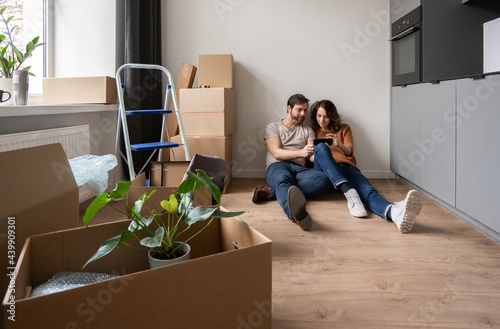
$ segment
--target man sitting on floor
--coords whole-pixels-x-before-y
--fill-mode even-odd
[[[314,152],[313,142],[315,138],[314,130],[302,122],[306,119],[309,99],[300,94],[295,94],[290,97],[287,104],[287,116],[283,119],[267,125],[264,139],[266,144],[266,180],[269,186],[260,186],[253,191],[252,202],[258,202],[272,199],[276,199],[289,219],[295,222],[304,230],[308,230],[312,224],[312,220],[306,210],[306,196],[310,197],[324,193],[330,190],[333,186],[325,173],[306,167],[306,161]]]

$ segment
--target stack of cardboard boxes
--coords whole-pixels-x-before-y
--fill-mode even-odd
[[[179,93],[179,104],[188,148],[191,158],[195,153],[219,157],[225,160],[227,165],[227,178],[230,178],[231,172],[232,150],[231,136],[236,130],[236,93],[233,82],[233,74],[234,62],[232,54],[219,54],[215,55],[199,55],[198,72],[198,84],[208,88],[181,89]],[[171,149],[171,159],[178,161],[185,160],[183,147]],[[181,139],[179,135],[171,137],[171,142],[181,143]]]

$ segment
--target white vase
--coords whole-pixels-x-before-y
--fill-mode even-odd
[[[171,259],[157,259],[151,256],[151,249],[148,253],[149,264],[151,269],[173,264],[188,260],[190,259],[190,251],[191,249],[189,245],[185,243],[180,248],[180,250],[182,250],[186,253],[182,256],[177,258]],[[183,243],[183,242],[174,241],[174,247],[176,247]]]
[[[12,95],[13,93],[12,82],[12,78],[0,78],[0,90],[7,91],[11,94],[11,98],[8,101],[0,103],[0,106],[13,105],[13,99]],[[3,96],[5,97],[3,98],[9,98],[7,97]]]

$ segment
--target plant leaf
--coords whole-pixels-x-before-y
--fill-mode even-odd
[[[216,208],[210,207],[198,206],[200,207],[193,207],[189,209],[186,212],[183,218],[187,225],[191,225],[197,222],[205,220],[211,217],[211,215],[215,212]]]
[[[188,170],[187,174],[188,176],[209,189],[217,204],[220,204],[221,194],[221,192],[219,188],[212,182],[212,178],[207,176],[206,172],[202,170],[196,169],[196,175]]]
[[[136,216],[131,222],[128,228],[128,231],[133,232],[135,232],[140,229],[145,227],[149,227],[149,225],[153,222],[154,218],[154,216],[150,216],[147,218],[146,218],[139,214],[139,216]],[[142,223],[143,225],[141,226],[140,223]]]
[[[83,218],[83,224],[87,227],[89,222],[97,212],[100,209],[109,203],[111,200],[108,196],[108,192],[104,192],[95,199],[94,200],[86,210],[85,214]]]
[[[19,63],[22,63],[24,59],[24,58],[21,52],[11,43],[10,44],[16,56]]]
[[[147,237],[141,240],[140,243],[143,246],[150,248],[158,247],[161,246],[162,241],[165,231],[163,227],[159,227],[156,231],[154,235],[154,237]]]
[[[154,190],[148,195],[147,196],[145,192],[135,203],[132,209],[131,208],[132,213],[136,216],[141,216],[140,214],[142,210],[142,208],[144,204],[156,191],[157,190]]]
[[[112,191],[110,193],[110,197],[114,199],[117,198],[123,198],[127,195],[126,194],[132,183],[132,181],[124,181],[122,182],[118,182],[116,188]]]
[[[231,212],[226,212],[219,209],[216,209],[216,210],[212,215],[213,218],[226,218],[235,217],[245,213],[245,211]]]
[[[178,214],[182,214],[188,209],[193,207],[194,199],[194,192],[190,191],[186,193],[182,193],[178,194],[179,199],[178,208]]]
[[[175,194],[171,194],[169,198],[160,202],[161,207],[167,211],[168,212],[174,214],[172,215],[177,215],[178,202]]]
[[[129,239],[132,235],[132,233],[128,231],[123,231],[121,234],[111,238],[105,241],[97,251],[85,264],[82,268],[82,269],[88,264],[91,262],[96,260],[106,255]]]

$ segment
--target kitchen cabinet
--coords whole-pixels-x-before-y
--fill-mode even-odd
[[[416,151],[416,144],[420,139],[420,120],[422,89],[422,85],[417,84],[404,87],[399,86],[392,88],[391,112],[390,163],[391,170],[406,179],[418,185],[420,184],[420,158],[418,150]]]
[[[391,135],[391,170],[399,175],[451,205],[455,205],[455,134],[454,130],[455,116],[455,81],[448,81],[437,84],[419,84],[392,88]]]
[[[420,186],[425,190],[433,194],[450,205],[455,206],[455,148],[456,142],[454,129],[456,108],[455,102],[456,88],[456,81],[445,81],[438,84],[422,84],[422,101],[420,119],[420,139],[418,148],[422,157],[420,173]]]
[[[500,175],[498,171],[500,160],[500,131],[499,127],[500,121],[500,75],[492,75],[480,80],[462,79],[457,81],[457,113],[456,120],[457,154],[456,203],[456,208],[497,232],[500,232],[500,222],[497,205],[500,195]]]

